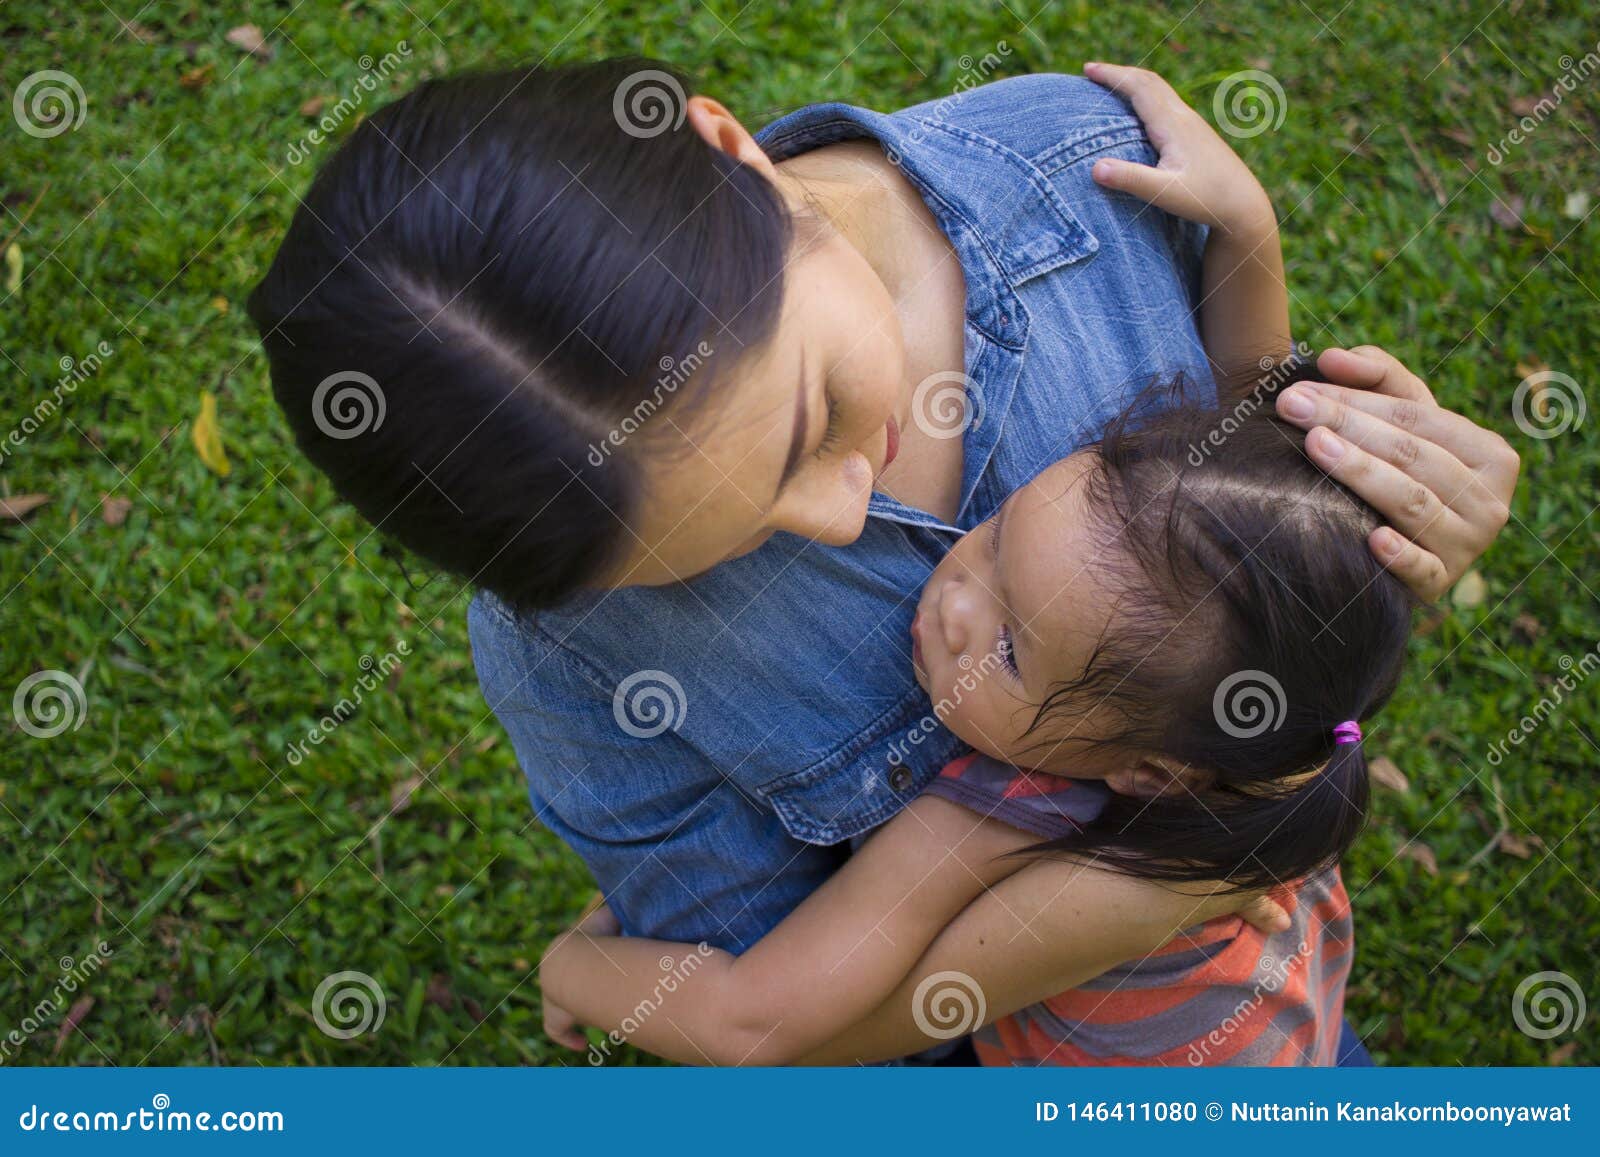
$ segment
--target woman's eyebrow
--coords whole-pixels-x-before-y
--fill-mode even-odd
[[[774,496],[774,501],[782,492],[796,470],[805,444],[807,431],[807,383],[805,373],[805,352],[802,346],[795,395],[795,414],[790,444],[785,463]]]

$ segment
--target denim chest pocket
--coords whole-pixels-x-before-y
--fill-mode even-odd
[[[923,790],[947,763],[966,748],[938,722],[919,687],[828,756],[800,772],[769,783],[762,792],[789,833],[807,844],[834,844],[859,836],[891,818]]]

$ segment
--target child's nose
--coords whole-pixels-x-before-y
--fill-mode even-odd
[[[946,647],[953,654],[965,654],[968,648],[969,636],[968,624],[972,611],[971,584],[964,575],[952,577],[941,590],[940,609],[940,622]]]

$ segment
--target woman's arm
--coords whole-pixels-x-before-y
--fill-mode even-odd
[[[1290,353],[1289,309],[1278,229],[1269,197],[1246,164],[1194,109],[1188,107],[1160,75],[1138,68],[1094,63],[1085,64],[1085,75],[1129,100],[1159,156],[1156,167],[1109,158],[1097,162],[1092,174],[1099,185],[1133,195],[1171,214],[1209,226],[1203,264],[1200,333],[1218,383],[1259,380],[1263,369]]]
[[[844,1064],[885,1060],[918,1052],[946,1036],[959,1035],[1094,978],[1121,962],[1143,958],[1171,939],[1179,930],[1238,909],[1238,895],[1206,893],[1207,885],[1193,885],[1189,894],[1074,861],[1035,861],[976,900],[944,930],[895,991],[869,1015],[801,1060],[807,1064]],[[943,1025],[939,1014],[941,997],[967,1017],[958,1025]],[[1279,909],[1275,923],[1261,925],[1279,930],[1288,922]],[[926,1029],[944,1030],[937,1039]]]
[[[939,798],[925,795],[912,802],[785,920],[742,956],[662,941],[586,934],[582,925],[553,942],[541,965],[541,984],[548,1000],[573,1021],[614,1030],[628,1021],[627,1041],[650,1052],[687,1063],[767,1064],[788,1062],[829,1040],[879,1005],[936,936],[984,887],[1018,870],[1025,861],[1002,857],[1035,841],[1033,837]]]

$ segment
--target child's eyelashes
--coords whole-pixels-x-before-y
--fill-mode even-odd
[[[1012,676],[1020,680],[1020,673],[1015,660],[1013,639],[1009,627],[1003,624],[999,628],[995,646],[996,653]]]

